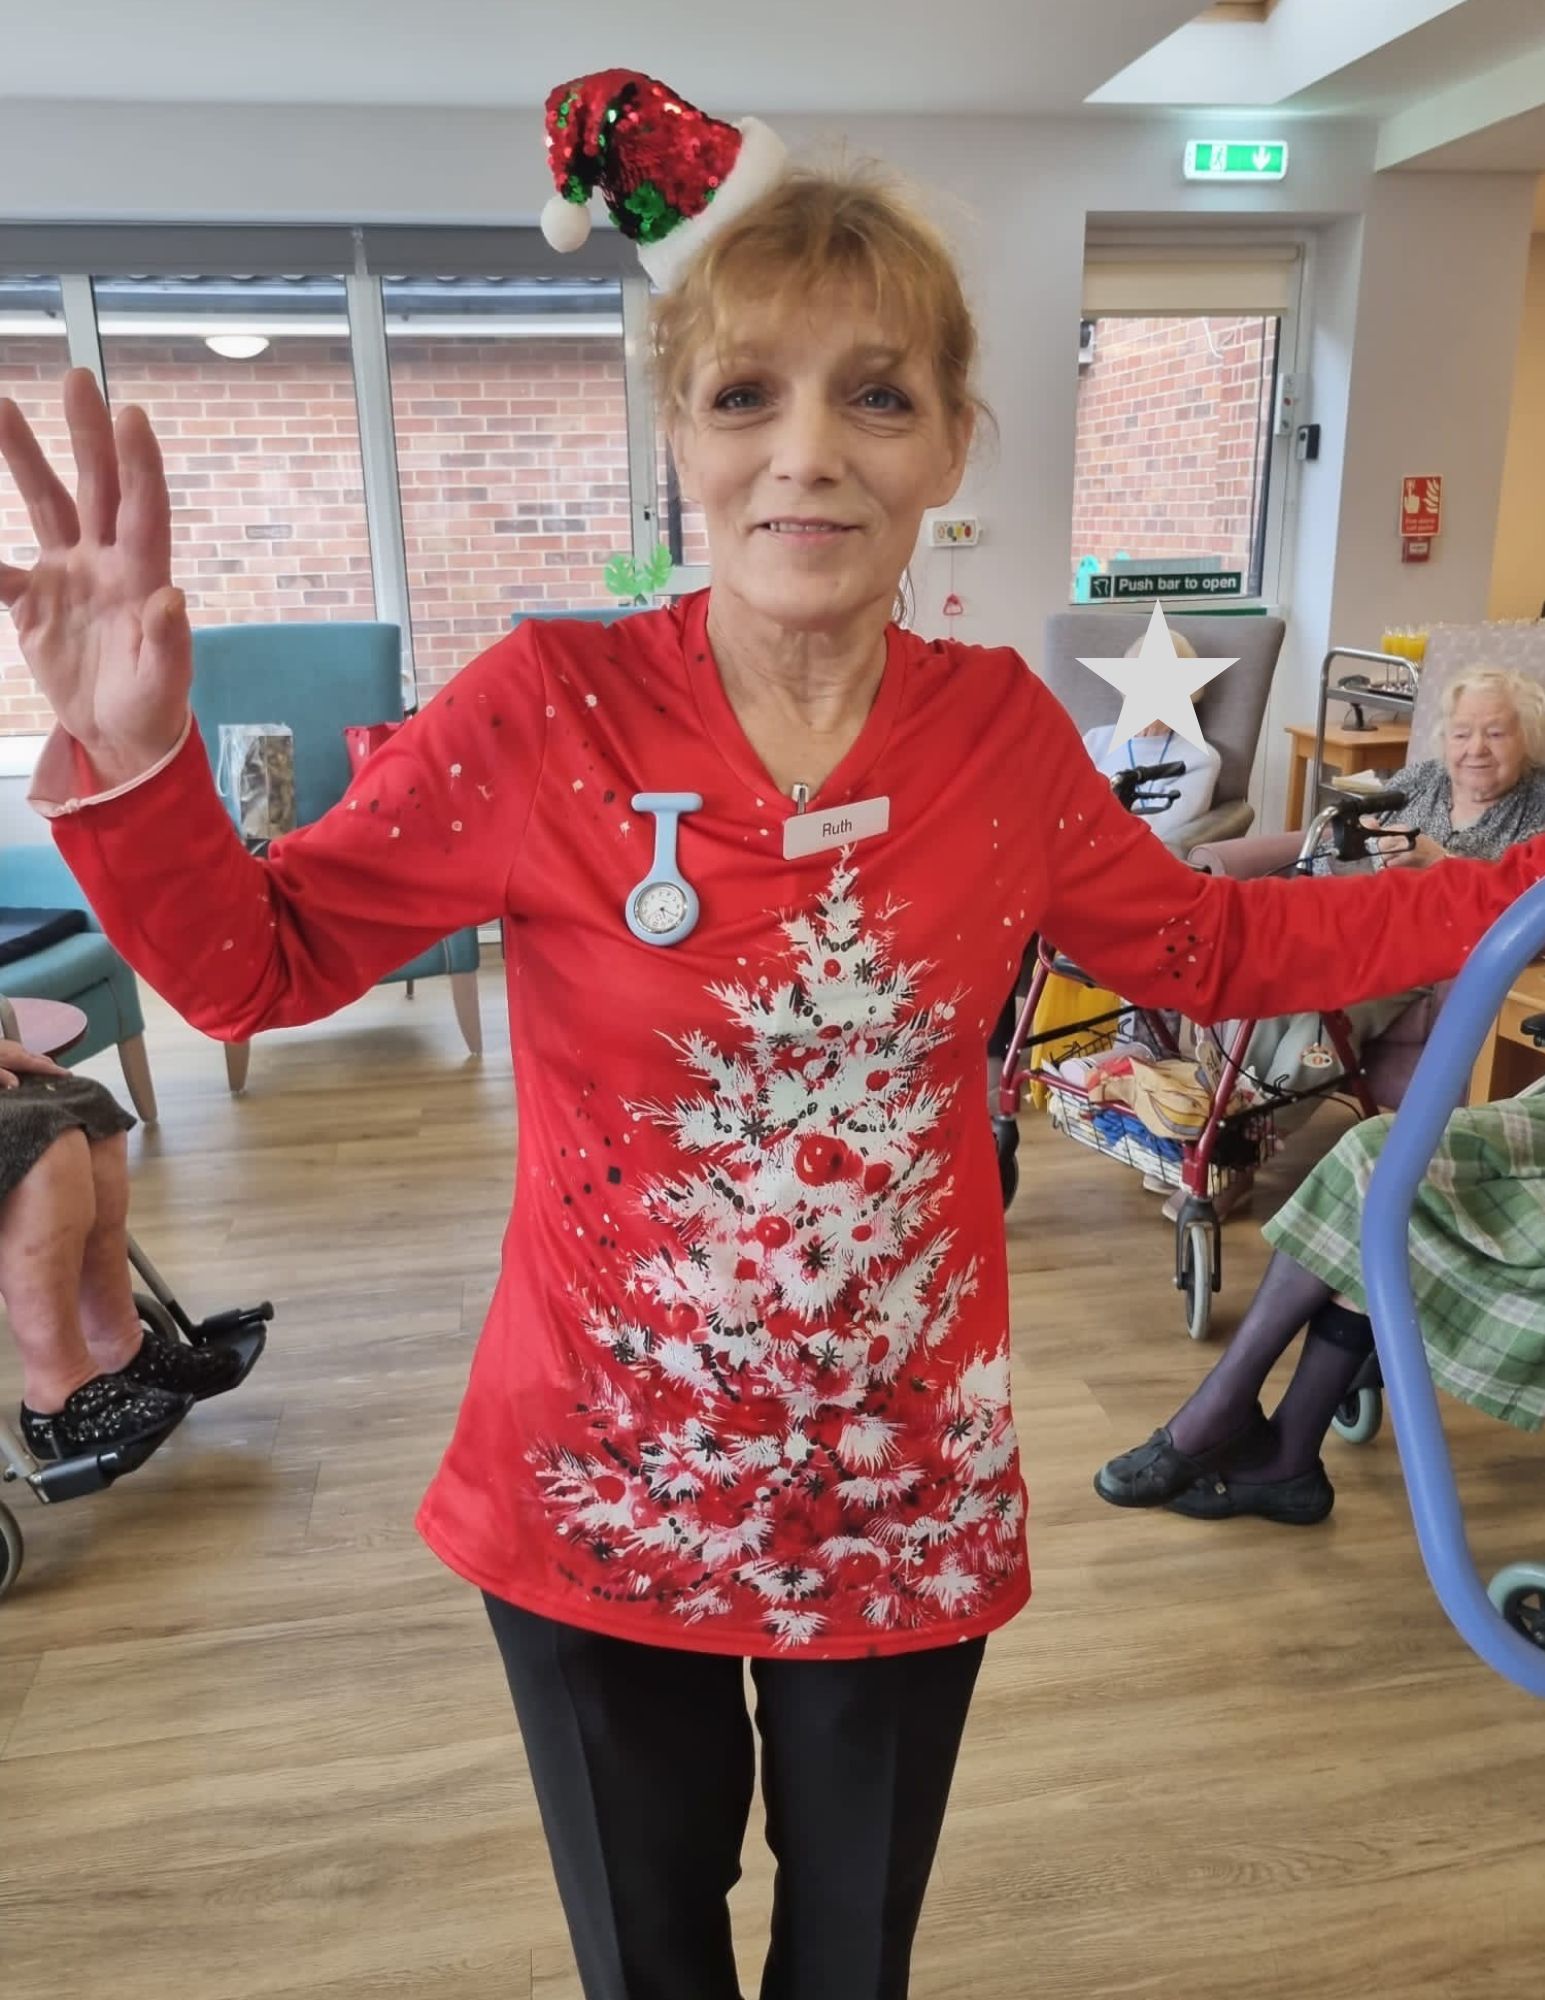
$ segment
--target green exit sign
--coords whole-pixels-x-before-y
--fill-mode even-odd
[[[1184,172],[1187,180],[1242,182],[1284,180],[1287,171],[1288,147],[1285,141],[1198,141],[1189,142],[1185,150]]]

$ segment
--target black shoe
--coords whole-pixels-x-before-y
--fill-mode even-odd
[[[1112,1459],[1097,1472],[1094,1479],[1095,1492],[1110,1505],[1128,1508],[1147,1508],[1167,1505],[1193,1486],[1266,1424],[1265,1416],[1257,1404],[1245,1426],[1218,1445],[1188,1455],[1174,1444],[1169,1428],[1158,1429],[1145,1444]]]
[[[261,1339],[253,1352],[245,1338],[231,1342],[215,1341],[199,1347],[188,1345],[158,1327],[145,1324],[141,1349],[117,1374],[126,1381],[202,1401],[233,1389],[243,1380],[263,1348]]]
[[[70,1394],[59,1412],[43,1414],[21,1405],[20,1429],[27,1447],[38,1460],[54,1461],[92,1455],[107,1447],[128,1446],[159,1439],[176,1426],[192,1406],[191,1398],[126,1380],[121,1373],[99,1375]]]
[[[1208,1520],[1256,1517],[1284,1525],[1309,1526],[1323,1522],[1333,1510],[1335,1493],[1321,1461],[1309,1471],[1286,1479],[1270,1481],[1247,1480],[1210,1472],[1170,1503],[1170,1511],[1192,1518]]]

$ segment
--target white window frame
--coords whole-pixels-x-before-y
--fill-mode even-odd
[[[1281,261],[1293,258],[1287,303],[1271,312],[1278,320],[1277,378],[1294,373],[1302,383],[1309,353],[1308,307],[1311,287],[1312,239],[1301,232],[1115,232],[1090,229],[1085,254],[1114,260],[1124,255],[1136,262],[1208,262],[1248,264],[1253,253]],[[1291,590],[1290,560],[1300,483],[1292,433],[1278,435],[1275,407],[1269,421],[1261,579],[1257,591],[1227,598],[1165,599],[1177,611],[1276,611],[1287,601]],[[1100,317],[1182,317],[1176,309],[1133,309]],[[1246,300],[1233,308],[1213,308],[1213,312],[1266,313],[1259,303]],[[1069,607],[1094,613],[1116,607],[1104,600]],[[1141,608],[1139,601],[1130,601],[1127,609]]]
[[[650,284],[641,270],[626,271],[622,279],[625,391],[627,412],[634,558],[645,562],[659,544],[666,525],[660,498],[662,469],[658,444],[657,416],[650,365]],[[711,572],[707,564],[674,564],[665,589],[677,595],[707,587]]]

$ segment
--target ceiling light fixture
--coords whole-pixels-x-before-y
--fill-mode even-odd
[[[234,360],[248,360],[256,358],[268,349],[270,343],[266,335],[220,334],[205,337],[205,345],[219,357]]]

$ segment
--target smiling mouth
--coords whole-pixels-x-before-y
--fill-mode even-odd
[[[810,539],[828,538],[854,531],[846,524],[830,521],[811,521],[774,519],[758,523],[758,530],[784,537]]]

